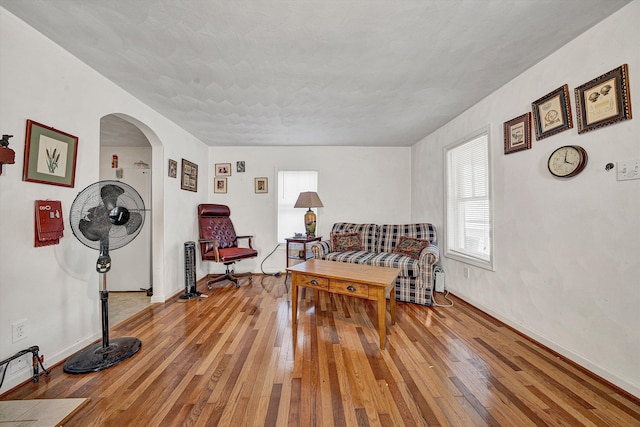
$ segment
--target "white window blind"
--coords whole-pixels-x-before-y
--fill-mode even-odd
[[[317,181],[318,175],[317,171],[278,171],[278,203],[277,230],[278,242],[284,242],[285,237],[292,237],[295,232],[301,233],[305,233],[304,216],[306,210],[293,207],[300,193],[306,191],[317,191]]]
[[[490,175],[488,154],[489,150],[488,132],[475,136],[463,143],[446,150],[446,255],[467,262],[484,267],[492,268],[492,229],[490,191]]]

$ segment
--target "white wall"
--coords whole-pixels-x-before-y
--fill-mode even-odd
[[[208,184],[209,202],[230,205],[235,229],[240,234],[250,234],[255,236],[253,242],[260,255],[254,260],[245,260],[237,264],[237,271],[248,271],[259,272],[262,261],[277,245],[276,228],[277,194],[277,170],[318,170],[318,193],[325,207],[317,209],[317,235],[328,239],[332,224],[339,221],[383,223],[410,222],[410,179],[411,149],[407,147],[396,148],[384,147],[220,147],[210,149],[208,171],[210,178]],[[228,190],[227,194],[213,193],[214,163],[232,163],[232,174],[228,179]],[[264,262],[263,268],[266,273],[284,271],[286,260],[283,245]],[[268,177],[268,194],[254,193],[254,181],[256,177]],[[221,272],[225,269],[208,263],[200,267],[205,272]],[[245,160],[246,172],[236,173],[236,161]],[[304,209],[300,209],[300,229],[303,230]]]
[[[15,165],[5,165],[0,180],[0,325],[0,360],[32,345],[38,345],[50,365],[62,360],[100,336],[98,289],[98,276],[95,270],[97,254],[80,243],[73,236],[69,225],[68,211],[77,193],[99,179],[100,118],[109,114],[116,114],[137,124],[153,145],[153,164],[158,166],[153,174],[154,268],[154,298],[167,298],[184,288],[183,269],[183,242],[197,237],[197,222],[194,214],[196,204],[206,201],[207,194],[204,190],[194,193],[181,190],[179,180],[167,177],[167,158],[205,159],[207,155],[207,146],[97,73],[5,10],[0,7],[0,122],[2,134],[14,134],[10,146],[16,153]],[[75,188],[70,188],[22,181],[22,170],[26,124],[28,118],[79,137]],[[40,199],[61,200],[65,214],[65,234],[59,245],[34,248],[34,201]],[[27,339],[12,344],[11,323],[28,318]],[[1,393],[29,377],[27,369],[16,375],[7,375]]]
[[[504,156],[502,124],[531,110],[531,102],[566,83],[571,91],[571,103],[575,122],[574,88],[624,63],[629,65],[632,105],[640,107],[640,38],[637,27],[640,20],[640,1],[635,1],[524,73],[413,147],[412,186],[412,220],[432,220],[443,231],[443,148],[490,124],[496,267],[494,272],[470,266],[470,279],[464,279],[462,263],[446,258],[441,261],[446,272],[447,286],[452,292],[633,394],[640,397],[640,314],[640,180],[617,182],[615,171],[605,172],[606,163],[640,157],[640,118],[636,118],[578,136],[577,127],[537,142],[533,131],[533,149]],[[547,170],[546,161],[553,150],[568,143],[585,147],[589,157],[588,167],[577,177],[564,180],[553,178]]]

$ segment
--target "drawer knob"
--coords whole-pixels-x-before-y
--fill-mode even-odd
[[[348,291],[352,292],[356,291],[356,288],[353,286],[351,285],[346,288]]]
[[[314,279],[310,281],[310,284],[313,285],[318,285],[318,282]]]

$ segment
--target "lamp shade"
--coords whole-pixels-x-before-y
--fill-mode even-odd
[[[305,208],[324,207],[317,193],[309,191],[310,192],[301,192],[293,208]]]

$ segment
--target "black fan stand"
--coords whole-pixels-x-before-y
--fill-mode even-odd
[[[108,292],[106,284],[106,274],[110,268],[111,260],[108,254],[108,248],[101,246],[100,255],[98,259],[96,268],[101,275],[101,287],[100,291],[101,307],[102,335],[102,342],[93,344],[79,351],[66,360],[63,366],[64,371],[71,374],[80,374],[100,371],[118,364],[128,359],[138,352],[142,344],[139,339],[131,337],[122,337],[109,340],[109,333],[108,308]]]

